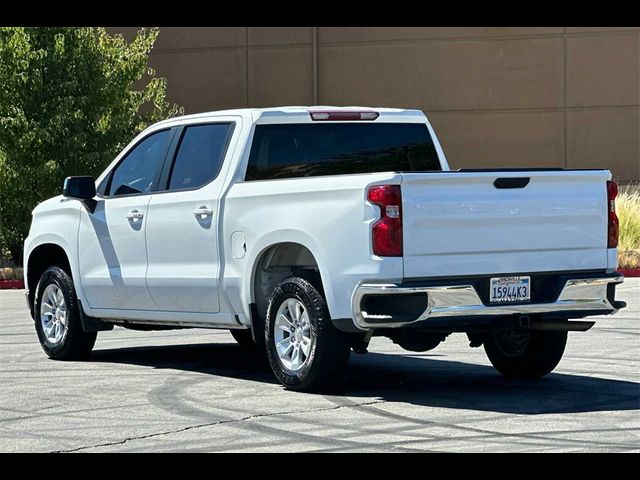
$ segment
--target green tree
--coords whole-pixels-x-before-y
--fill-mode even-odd
[[[166,101],[166,80],[158,77],[148,65],[148,57],[158,34],[158,29],[141,30],[130,44],[120,35],[110,36],[104,28],[40,27],[1,27],[0,32],[0,244],[0,253],[7,252],[15,263],[21,264],[23,243],[28,231],[31,218],[30,212],[39,202],[60,193],[65,176],[85,174],[97,176],[131,139],[150,124],[181,113],[181,108]]]

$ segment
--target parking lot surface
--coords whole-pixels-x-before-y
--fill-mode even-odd
[[[33,324],[25,306],[23,290],[0,291],[0,452],[200,451],[320,452],[376,451],[640,451],[640,279],[627,279],[617,295],[630,306],[613,317],[599,317],[595,327],[586,333],[570,332],[566,354],[555,372],[538,381],[507,381],[490,366],[482,348],[471,349],[464,334],[454,334],[435,350],[418,354],[404,351],[385,338],[374,338],[367,355],[352,354],[343,387],[333,395],[302,394],[285,390],[275,380],[264,357],[245,353],[225,330],[188,330],[140,332],[119,328],[100,334],[89,362],[58,362],[47,359],[39,346]]]

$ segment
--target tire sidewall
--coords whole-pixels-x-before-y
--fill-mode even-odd
[[[35,312],[35,327],[40,343],[46,354],[50,357],[56,357],[63,354],[69,342],[70,335],[73,335],[73,329],[76,325],[76,314],[77,316],[75,293],[68,287],[70,279],[64,271],[56,267],[51,267],[44,272],[37,286],[35,297],[34,314]],[[48,340],[42,326],[41,317],[42,297],[47,286],[54,283],[62,292],[65,302],[67,313],[67,324],[61,342],[54,344]]]
[[[485,350],[491,363],[500,373],[509,378],[532,379],[541,377],[551,372],[558,364],[563,356],[567,341],[567,331],[531,331],[525,348],[520,355],[509,355],[498,343],[493,335],[485,340]]]
[[[302,279],[290,279],[277,287],[271,297],[267,314],[266,327],[265,331],[268,357],[276,375],[283,384],[290,386],[302,385],[314,369],[318,346],[320,339],[318,333],[318,327],[319,315],[325,318],[329,315],[324,305],[318,305],[319,301],[314,302],[308,291],[308,287],[313,288],[310,284],[304,285]],[[306,309],[308,314],[312,337],[314,338],[308,359],[300,370],[292,371],[285,367],[276,351],[275,342],[275,317],[282,303],[288,298],[294,298],[302,302]]]
[[[535,346],[536,341],[535,334],[532,341],[532,331],[523,329],[521,330],[516,330],[500,331],[493,334],[491,339],[492,347],[502,356],[506,358],[511,358],[516,360],[528,355]],[[516,339],[513,339],[514,335]]]

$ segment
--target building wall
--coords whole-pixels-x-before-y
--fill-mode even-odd
[[[417,108],[426,112],[437,132],[453,168],[557,166],[571,168],[610,168],[619,181],[640,181],[640,27],[281,27],[212,27],[206,28],[162,27],[150,61],[160,76],[167,77],[169,99],[184,106],[187,113],[248,106],[307,105],[360,105]],[[121,32],[130,39],[137,28],[112,27],[111,32]]]

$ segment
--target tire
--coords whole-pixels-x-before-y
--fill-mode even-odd
[[[493,366],[505,377],[516,379],[532,379],[541,377],[551,372],[559,363],[563,355],[567,340],[567,331],[533,331],[522,329],[491,333],[485,338],[484,347],[488,357]]]
[[[308,281],[299,277],[290,277],[283,280],[274,290],[269,301],[265,326],[265,338],[268,360],[277,379],[288,389],[308,392],[329,390],[337,385],[341,379],[350,355],[350,344],[348,335],[336,329],[331,320],[325,300],[316,288]],[[299,309],[299,326],[294,333],[284,331],[281,326],[289,324],[281,317],[296,320],[289,307],[293,301],[294,310]],[[285,348],[292,348],[291,362],[283,352]],[[294,357],[296,345],[298,345],[298,357]],[[279,346],[275,345],[279,339],[282,343]],[[288,345],[287,340],[293,345]]]
[[[97,332],[88,333],[83,330],[79,312],[79,306],[71,277],[63,269],[54,266],[47,269],[42,275],[36,288],[34,309],[35,315],[35,327],[41,346],[49,358],[57,360],[74,360],[87,359],[96,341]],[[45,326],[42,318],[51,318],[55,317],[48,305],[52,305],[50,294],[56,295],[57,299],[63,296],[64,304],[60,303],[64,308],[57,308],[55,312],[64,312],[57,324],[63,323],[64,328],[45,331]],[[51,338],[54,331],[59,333],[59,339]],[[43,298],[46,292],[47,297]]]
[[[253,339],[251,330],[243,330],[233,329],[229,331],[233,337],[238,344],[242,347],[248,349],[257,349],[258,345],[256,343]]]

